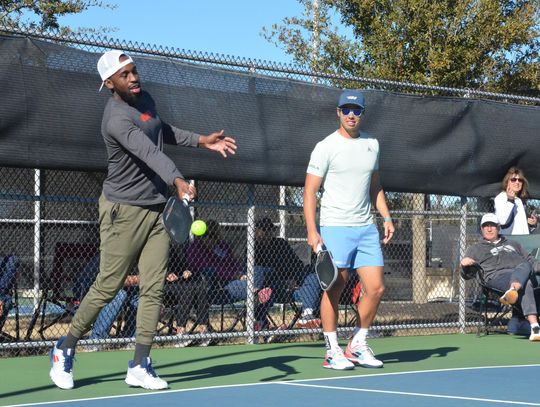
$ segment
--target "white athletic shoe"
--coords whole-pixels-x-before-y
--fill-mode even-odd
[[[327,350],[323,364],[323,368],[328,368],[336,370],[350,370],[354,368],[354,364],[345,357],[341,348],[334,350]]]
[[[127,373],[125,381],[128,385],[135,387],[140,387],[151,390],[160,390],[168,388],[168,383],[157,375],[153,369],[151,359],[150,357],[147,357],[142,361],[141,365],[133,366],[133,361],[129,361]]]
[[[363,367],[370,368],[379,368],[383,367],[383,362],[375,358],[373,351],[367,345],[355,346],[352,345],[352,340],[350,340],[346,349],[345,353],[345,357],[350,361],[356,365]]]
[[[538,326],[536,326],[532,328],[531,331],[529,338],[530,341],[540,341],[540,327]]]
[[[62,389],[71,389],[74,387],[73,374],[73,365],[75,350],[70,348],[62,350],[58,348],[62,343],[65,338],[61,337],[52,349],[50,350],[49,354],[51,366],[50,373],[50,378],[56,386]]]

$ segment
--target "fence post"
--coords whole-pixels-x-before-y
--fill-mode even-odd
[[[279,212],[279,237],[286,239],[287,234],[286,227],[287,227],[286,222],[286,211],[281,209],[277,212]],[[280,186],[279,189],[279,205],[281,206],[285,206],[286,204],[286,187],[284,186]]]
[[[467,197],[461,197],[460,221],[459,244],[459,250],[458,269],[459,271],[460,263],[461,259],[464,257],[466,248],[467,226]],[[466,319],[466,308],[465,304],[466,290],[466,283],[464,279],[460,277],[458,281],[459,281],[459,321],[460,333],[465,333]]]
[[[249,207],[247,213],[247,257],[246,261],[247,275],[246,311],[247,343],[252,344],[255,342],[255,333],[254,329],[255,315],[255,299],[254,290],[255,258],[255,186],[251,184],[248,187],[248,203]]]
[[[39,301],[40,286],[41,244],[40,246],[41,238],[41,173],[40,169],[35,169],[34,172],[34,245],[34,265],[33,276],[34,280],[33,297],[34,310],[37,308]]]
[[[412,206],[415,213],[412,217],[412,240],[413,244],[412,251],[412,279],[413,301],[416,304],[423,304],[427,302],[427,293],[426,286],[427,282],[426,261],[427,250],[426,247],[426,233],[425,206],[425,198],[424,194],[412,194]]]

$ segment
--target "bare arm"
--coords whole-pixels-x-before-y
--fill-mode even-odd
[[[380,183],[379,171],[375,171],[372,175],[370,189],[371,196],[374,198],[374,204],[376,208],[380,214],[383,218],[384,222],[384,233],[383,244],[387,244],[394,235],[395,230],[389,210],[386,201],[385,197],[384,192]]]
[[[316,221],[316,210],[317,204],[316,195],[322,183],[322,178],[308,173],[306,175],[304,191],[304,214],[307,232],[307,239],[308,243],[312,248],[315,253],[317,250],[317,246],[323,243],[320,235],[317,230]]]

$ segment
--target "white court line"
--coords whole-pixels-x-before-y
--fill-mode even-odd
[[[1,407],[14,407],[37,406],[55,404],[64,404],[90,401],[103,400],[133,397],[141,397],[157,395],[162,395],[202,390],[210,390],[224,388],[244,387],[253,386],[261,386],[269,384],[276,384],[276,382],[265,382],[263,383],[250,383],[244,384],[224,385],[200,387],[195,388],[171,390],[164,390],[132,394],[128,394],[109,396],[104,396],[98,397],[77,399],[61,400],[45,402],[31,403],[25,404],[7,405]]]
[[[364,375],[342,376],[327,378],[322,377],[320,378],[293,380],[288,381],[256,383],[210,386],[186,389],[168,390],[164,390],[156,392],[148,392],[136,394],[130,394],[78,399],[64,400],[36,403],[9,405],[4,407],[21,407],[32,406],[67,403],[71,403],[87,401],[102,400],[129,397],[150,396],[158,394],[161,395],[184,392],[206,390],[211,390],[223,388],[229,388],[249,386],[260,386],[276,384],[302,384],[306,382],[351,379],[356,379],[369,378],[379,376],[388,376],[427,373],[470,370],[491,369],[505,369],[527,367],[540,367],[540,364],[529,364],[525,365],[513,365],[507,366],[503,365],[497,366],[486,366],[459,368],[452,368],[424,370],[402,372],[376,373]],[[531,405],[540,405],[540,404],[528,404]]]
[[[332,380],[350,379],[353,378],[358,379],[382,376],[395,376],[413,374],[458,371],[473,370],[488,369],[504,369],[530,367],[540,367],[540,364],[524,364],[522,365],[510,365],[488,366],[469,367],[459,368],[453,368],[435,369],[411,371],[383,373],[374,372],[370,374],[355,376],[348,375],[346,376],[340,376],[328,378],[322,378],[302,379],[279,382],[280,384],[287,383],[299,383],[325,380],[323,381]]]
[[[472,401],[507,404],[523,405],[534,406],[540,406],[540,403],[521,402],[505,400],[501,400],[480,398],[459,396],[453,396],[437,394],[421,393],[396,391],[378,390],[372,389],[352,388],[337,386],[327,386],[307,384],[288,382],[278,383],[278,384],[291,386],[304,387],[319,388],[333,390],[344,390],[356,392],[382,393],[387,394],[405,395],[410,396],[425,397],[449,399],[454,399]]]

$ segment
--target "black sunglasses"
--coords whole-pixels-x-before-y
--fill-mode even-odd
[[[359,108],[355,109],[347,108],[340,108],[340,110],[342,113],[342,114],[346,116],[350,114],[350,112],[354,112],[352,113],[356,116],[361,116],[363,113],[365,109],[366,108]]]

